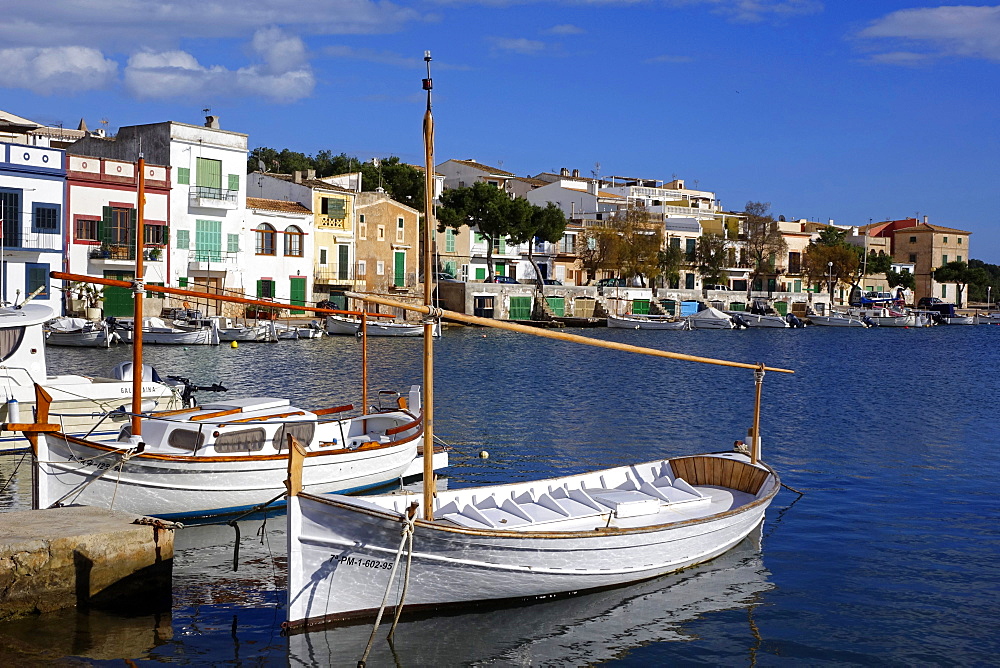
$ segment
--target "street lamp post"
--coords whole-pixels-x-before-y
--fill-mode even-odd
[[[833,276],[832,272],[833,268],[833,262],[829,260],[828,265],[828,291],[830,295],[830,307],[832,308],[834,304],[833,285]]]

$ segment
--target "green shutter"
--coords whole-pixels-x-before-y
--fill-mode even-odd
[[[233,191],[238,191],[240,188],[240,178],[238,174],[228,174],[228,190]]]
[[[499,264],[499,263],[495,265],[495,274],[498,276],[505,276],[505,265],[503,264]]]
[[[349,247],[344,244],[338,244],[338,280],[347,280],[349,276],[348,268],[349,264]]]
[[[178,279],[178,283],[179,287],[184,288],[188,287],[188,281],[189,281],[188,277],[179,277]]]
[[[499,238],[497,242],[497,252],[500,254],[506,254],[506,238]]]
[[[397,287],[403,287],[405,284],[405,252],[396,251],[394,255],[394,271],[393,284]]]
[[[475,270],[475,276],[476,280],[485,280],[486,276],[486,268],[477,267]]]
[[[290,279],[290,303],[296,305],[304,305],[306,293],[306,278],[302,277],[294,277]],[[301,314],[305,311],[298,309],[291,309],[290,314]]]
[[[188,185],[190,184],[190,168],[179,167],[177,170],[177,184]]]
[[[189,230],[176,230],[176,245],[178,249],[182,249],[186,250],[190,248],[190,234]]]
[[[456,234],[454,230],[448,229],[445,233],[445,252],[455,252],[456,244]]]
[[[195,241],[196,259],[200,261],[221,261],[221,247],[222,235],[221,228],[222,224],[221,221],[204,220],[197,219],[196,222],[196,237]]]
[[[256,294],[257,298],[261,298],[263,296],[262,292],[263,282],[262,280],[257,280],[256,283]]]
[[[556,317],[565,317],[565,297],[546,297],[546,301]]]
[[[112,209],[109,205],[102,208],[102,219],[98,225],[98,240],[102,243],[110,242],[106,235],[109,235],[112,228]]]
[[[510,299],[510,314],[509,316],[511,320],[529,320],[531,315],[531,297],[522,296],[518,297],[512,296]]]
[[[202,158],[197,158],[196,186],[221,189],[222,184],[221,161]]]
[[[231,253],[239,253],[239,234],[227,234],[227,251]]]

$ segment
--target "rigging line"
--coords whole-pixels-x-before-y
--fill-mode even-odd
[[[0,489],[0,493],[3,493],[16,475],[21,464],[27,456],[27,453],[21,455],[21,457],[8,478]]]

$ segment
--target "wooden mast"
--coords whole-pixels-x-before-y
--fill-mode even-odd
[[[431,107],[432,78],[430,73],[431,51],[425,51],[424,59],[428,76],[421,82],[426,93],[426,109],[423,121],[423,135],[425,154],[425,182],[424,187],[425,211],[423,231],[424,304],[429,311],[432,307],[433,279],[434,275],[432,261],[432,227],[434,227],[433,198],[434,163],[433,158],[434,126]],[[433,519],[433,499],[436,486],[433,471],[434,434],[433,349],[435,320],[429,316],[424,321],[423,343],[424,347],[423,392],[422,408],[424,423],[423,462],[423,518],[428,521]]]
[[[138,162],[138,182],[135,251],[135,273],[133,285],[134,308],[133,313],[133,336],[131,434],[135,436],[141,436],[141,428],[143,365],[142,334],[143,322],[143,271],[145,187],[144,186],[145,166],[144,155],[140,152]]]

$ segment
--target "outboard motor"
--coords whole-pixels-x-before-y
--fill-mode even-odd
[[[733,315],[732,319],[737,329],[738,328],[748,328],[749,326],[748,322],[740,315]]]
[[[805,323],[793,314],[787,314],[786,320],[792,328],[801,328],[805,326]]]
[[[197,405],[197,400],[192,393],[199,391],[224,392],[228,389],[218,383],[208,386],[199,386],[193,383],[187,378],[176,376],[168,376],[168,384],[181,387],[181,396],[184,407],[193,407]]]
[[[877,327],[878,323],[871,318],[871,317],[867,315],[862,315],[861,320],[869,327]]]

